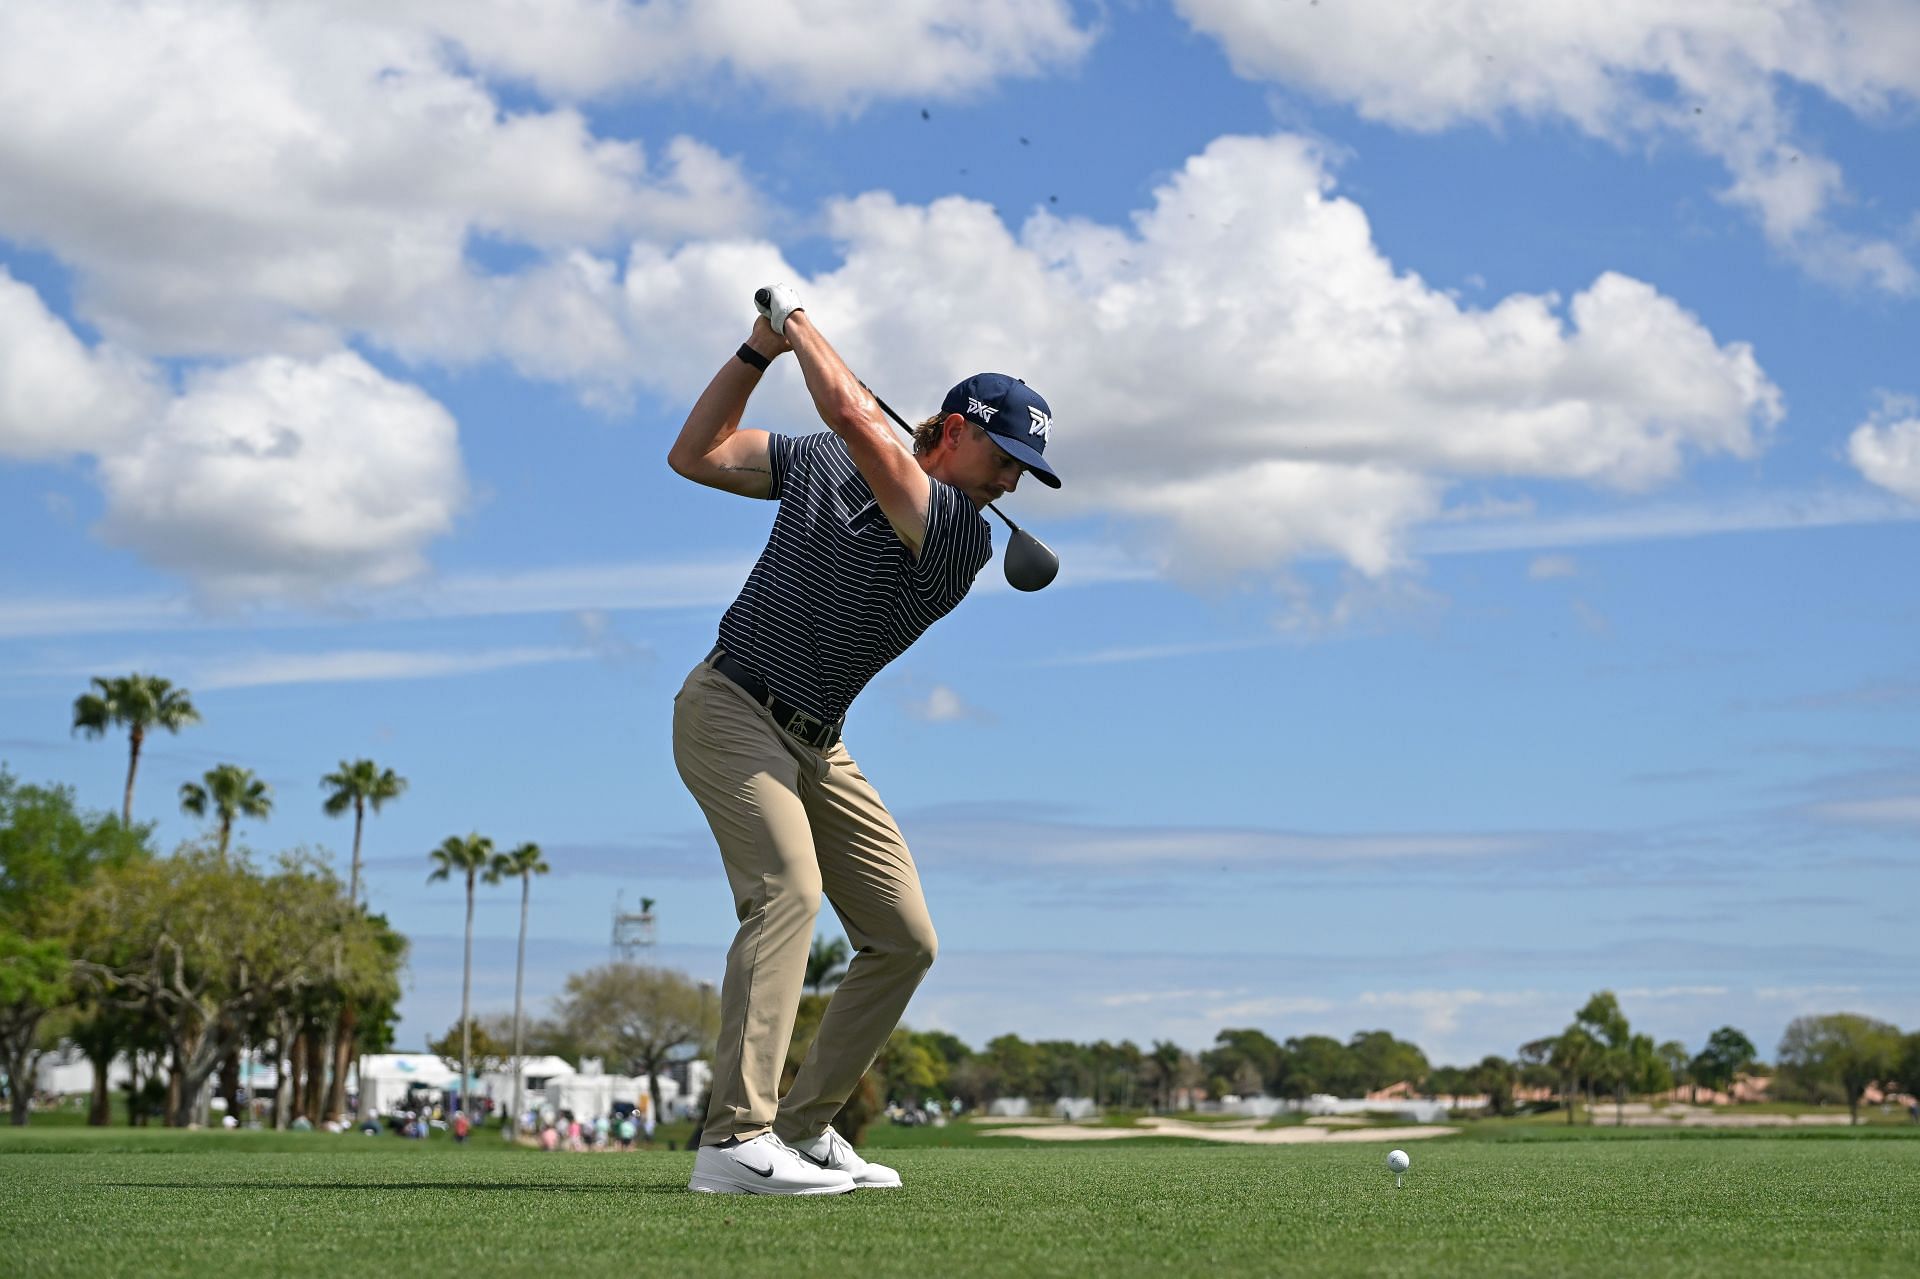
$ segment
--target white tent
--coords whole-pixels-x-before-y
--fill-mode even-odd
[[[649,1076],[607,1075],[599,1059],[584,1058],[579,1069],[561,1057],[547,1055],[525,1058],[521,1069],[524,1105],[533,1110],[569,1111],[582,1118],[610,1113],[617,1102],[633,1104],[651,1091]],[[439,1091],[453,1086],[458,1073],[430,1054],[388,1054],[365,1057],[361,1114],[386,1113],[407,1094],[409,1085],[418,1084]],[[697,1060],[687,1064],[693,1087],[688,1093],[673,1076],[662,1073],[659,1083],[664,1119],[689,1117],[711,1075],[708,1063]],[[491,1097],[499,1107],[513,1104],[513,1074],[510,1067],[484,1074],[477,1081],[475,1095]]]
[[[360,1080],[360,1114],[386,1114],[405,1098],[411,1086],[418,1085],[437,1091],[455,1087],[459,1072],[447,1068],[440,1058],[431,1054],[373,1054],[362,1058]]]
[[[707,1061],[697,1059],[688,1063],[687,1070],[689,1085],[685,1095],[675,1099],[664,1087],[668,1081],[663,1080],[663,1098],[669,1116],[692,1119],[694,1110],[709,1087],[711,1079],[711,1066]]]
[[[1422,1124],[1436,1123],[1446,1119],[1449,1107],[1446,1103],[1435,1100],[1408,1098],[1393,1100],[1342,1099],[1325,1094],[1314,1094],[1298,1104],[1297,1109],[1306,1114],[1316,1116],[1383,1114],[1401,1116]]]
[[[35,1088],[37,1092],[58,1095],[90,1095],[94,1079],[93,1063],[72,1042],[63,1042],[59,1047],[42,1055],[36,1065]],[[277,1077],[272,1063],[262,1064],[255,1054],[243,1059],[240,1064],[242,1083],[252,1088],[256,1095],[270,1094]],[[107,1073],[109,1090],[123,1089],[131,1080],[132,1068],[127,1054],[119,1053],[112,1058]],[[165,1070],[159,1064],[149,1062],[147,1070]]]
[[[580,1073],[552,1078],[545,1092],[544,1104],[558,1111],[570,1111],[577,1117],[590,1117],[610,1113],[617,1103],[637,1104],[642,1096],[651,1096],[651,1077]],[[686,1118],[697,1101],[699,1092],[684,1098],[681,1084],[664,1073],[659,1080],[662,1119]],[[695,1082],[704,1089],[707,1071],[704,1063],[695,1063]]]
[[[34,1086],[38,1092],[62,1095],[91,1094],[94,1077],[93,1063],[72,1043],[64,1043],[57,1049],[42,1055],[36,1065]],[[125,1085],[130,1077],[130,1068],[126,1056],[121,1054],[114,1057],[108,1068],[108,1083],[110,1088],[117,1088]]]
[[[585,1075],[576,1073],[552,1079],[545,1092],[545,1104],[557,1111],[571,1112],[576,1118],[587,1118],[608,1113],[612,1107],[615,1078],[607,1075]]]
[[[1221,1112],[1262,1119],[1269,1119],[1288,1109],[1288,1103],[1283,1099],[1259,1095],[1249,1096],[1229,1096],[1222,1099]]]
[[[613,1099],[617,1102],[625,1102],[637,1104],[642,1096],[651,1097],[651,1076],[618,1076],[614,1081]],[[659,1080],[660,1096],[662,1108],[665,1113],[662,1118],[674,1117],[686,1108],[681,1103],[681,1087],[678,1081],[671,1076],[663,1074]]]
[[[543,1056],[530,1056],[523,1059],[521,1073],[523,1091],[530,1105],[537,1105],[552,1080],[577,1073],[573,1065],[560,1057],[547,1055]],[[498,1070],[488,1072],[481,1076],[480,1091],[482,1095],[489,1096],[502,1105],[510,1105],[513,1097],[513,1072],[510,1062]]]

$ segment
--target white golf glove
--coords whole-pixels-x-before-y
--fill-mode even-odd
[[[789,314],[803,308],[797,293],[790,285],[778,283],[758,289],[754,296],[755,304],[760,314],[766,317],[775,332],[784,336],[784,326]]]

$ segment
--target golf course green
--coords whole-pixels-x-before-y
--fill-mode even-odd
[[[964,1123],[937,1130],[876,1129],[867,1154],[900,1168],[907,1187],[811,1201],[686,1193],[690,1154],[662,1149],[624,1154],[548,1154],[507,1146],[491,1133],[464,1146],[381,1137],[47,1127],[0,1132],[0,1268],[9,1276],[437,1275],[482,1276],[784,1275],[819,1276],[1255,1274],[1532,1275],[1912,1275],[1920,1271],[1920,1135],[1890,1126],[1791,1133],[1660,1133],[1483,1124],[1460,1136],[1407,1144],[1414,1163],[1402,1189],[1383,1165],[1387,1142],[1232,1147],[1165,1138],[1063,1145],[1006,1140]]]

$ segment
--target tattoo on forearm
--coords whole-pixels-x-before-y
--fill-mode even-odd
[[[718,469],[725,472],[737,472],[763,474],[770,474],[770,469],[764,466],[742,465],[723,465],[718,466]]]

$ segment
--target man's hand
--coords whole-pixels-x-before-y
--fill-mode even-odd
[[[755,304],[760,313],[769,323],[775,333],[784,336],[785,324],[788,316],[795,311],[803,309],[797,292],[788,284],[776,283],[757,290],[754,296]]]
[[[791,345],[782,333],[776,330],[763,312],[755,321],[747,344],[759,354],[770,360],[792,350]]]

